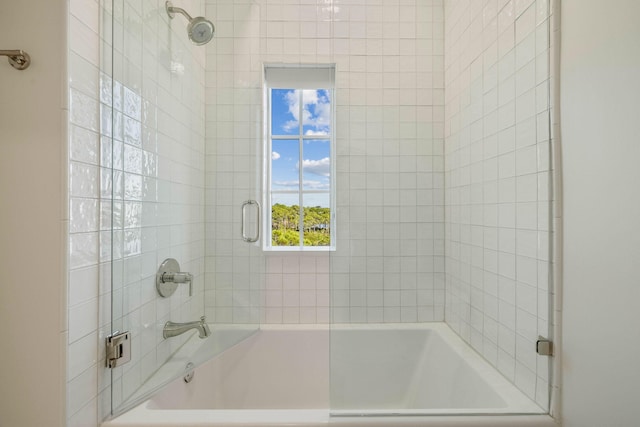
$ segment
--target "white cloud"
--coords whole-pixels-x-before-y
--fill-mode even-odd
[[[290,120],[286,122],[285,123],[282,127],[284,131],[289,132],[295,129],[296,130],[297,130],[299,126],[299,122],[296,120]]]
[[[305,135],[310,136],[319,136],[328,135],[328,131],[326,130],[322,130],[316,131],[309,129],[305,132]]]
[[[329,156],[320,160],[303,160],[303,171],[306,172],[321,176],[328,177],[330,176],[330,172],[331,166]]]
[[[330,101],[328,97],[321,95],[320,90],[302,90],[302,121],[304,126],[310,126],[314,129],[306,131],[317,132],[312,134],[327,135],[330,124]],[[300,119],[300,90],[294,90],[285,93],[285,101],[287,102],[289,113],[293,116],[294,120],[289,120],[283,125],[283,129],[288,132],[298,127]],[[314,105],[312,113],[310,106]]]
[[[276,160],[280,158],[282,156],[277,152],[273,151],[271,156],[272,160]]]

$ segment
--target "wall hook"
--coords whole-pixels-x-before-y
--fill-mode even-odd
[[[31,60],[29,55],[25,51],[21,50],[0,50],[0,56],[7,56],[10,64],[16,69],[20,70],[24,70],[30,66]]]

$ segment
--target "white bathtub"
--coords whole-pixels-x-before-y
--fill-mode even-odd
[[[431,323],[419,325],[354,325],[336,327],[330,332],[326,327],[268,326],[196,369],[193,381],[187,385],[181,378],[171,383],[147,401],[103,425],[116,427],[149,427],[172,426],[190,427],[287,426],[420,426],[520,426],[543,427],[555,425],[552,418],[542,414],[543,410],[519,391],[466,345],[444,324]]]

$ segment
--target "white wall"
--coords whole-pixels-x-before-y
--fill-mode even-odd
[[[19,71],[12,68],[5,57],[0,58],[0,217],[0,267],[3,276],[0,288],[0,323],[3,327],[0,360],[0,427],[64,426],[65,404],[64,382],[66,339],[65,294],[66,162],[65,128],[66,116],[65,74],[66,66],[66,1],[50,1],[26,0],[18,2],[3,2],[0,17],[0,49],[22,49],[31,55],[32,65],[27,70]]]
[[[640,3],[635,0],[598,1],[562,0],[561,70],[561,124],[563,143],[564,217],[563,350],[562,418],[566,427],[638,426],[638,403],[640,399],[640,271],[638,267],[640,256],[640,53]]]

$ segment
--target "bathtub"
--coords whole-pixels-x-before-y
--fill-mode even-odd
[[[444,324],[429,323],[417,325],[355,325],[326,327],[318,326],[263,326],[260,330],[196,369],[190,384],[179,378],[130,411],[104,423],[104,427],[206,427],[271,426],[396,426],[400,427],[437,426],[515,426],[546,427],[555,425],[554,420],[498,373]],[[197,346],[199,340],[195,337],[187,345]]]

